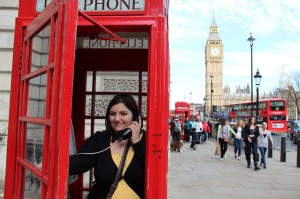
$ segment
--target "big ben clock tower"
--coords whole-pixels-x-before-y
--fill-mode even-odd
[[[205,74],[205,89],[206,107],[206,111],[205,111],[208,115],[212,115],[213,111],[212,110],[213,105],[220,107],[222,107],[224,102],[223,97],[223,44],[218,32],[218,27],[216,23],[214,15],[213,16],[212,23],[210,27],[210,31],[209,36],[206,43],[205,50],[205,63],[206,67]]]

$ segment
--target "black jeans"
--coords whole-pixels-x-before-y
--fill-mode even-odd
[[[184,137],[186,142],[190,142],[190,136],[191,132],[190,134],[191,130],[184,129]]]
[[[246,142],[246,157],[247,161],[250,161],[251,152],[253,155],[253,159],[255,163],[255,161],[259,161],[258,158],[258,147],[257,142],[251,141],[253,142]]]
[[[192,141],[190,147],[190,148],[194,148],[195,145],[197,141],[198,137],[198,132],[194,132],[196,131],[192,132],[191,131],[192,137]]]
[[[172,135],[172,140],[175,141],[180,141],[181,139],[181,132],[174,132],[173,130]]]
[[[217,139],[219,140],[221,154],[221,158],[223,158],[227,150],[228,142],[224,142],[224,139],[222,138]]]

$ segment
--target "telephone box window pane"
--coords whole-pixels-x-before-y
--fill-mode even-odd
[[[85,119],[85,128],[84,133],[85,131],[84,138],[85,140],[91,136],[91,119]]]
[[[92,112],[92,95],[86,95],[86,102],[85,115],[87,116],[91,116]]]
[[[29,170],[25,169],[24,186],[24,198],[26,199],[30,199],[41,198],[41,185],[42,185],[40,180],[32,173]]]
[[[148,72],[142,72],[142,92],[147,92],[148,80]]]
[[[37,168],[41,170],[42,157],[43,153],[44,135],[44,126],[42,125],[27,123],[26,136],[26,146],[25,148],[26,160]]]
[[[105,126],[105,119],[95,119],[94,122],[94,132],[99,131],[104,131],[106,129]]]
[[[31,67],[31,71],[34,71],[48,64],[49,51],[50,33],[50,24],[48,24],[45,28],[40,31],[32,40],[32,54]]]
[[[106,111],[109,104],[112,99],[115,95],[95,95],[95,103],[94,112],[94,116],[106,116]]]
[[[141,113],[142,117],[146,117],[147,115],[147,96],[142,96],[142,102]]]
[[[139,73],[137,72],[115,71],[117,72],[109,71],[105,72],[99,71],[96,74],[96,92],[138,92],[139,90]]]
[[[36,3],[36,12],[40,12],[53,0],[37,0]]]
[[[87,73],[86,82],[86,90],[87,92],[91,92],[92,91],[93,81],[93,72],[92,71],[88,71]]]
[[[33,117],[39,117],[37,118],[45,117],[45,106],[46,98],[47,80],[47,75],[46,73],[42,75],[29,80],[28,106],[27,115]]]

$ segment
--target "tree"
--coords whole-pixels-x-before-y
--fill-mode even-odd
[[[275,89],[275,96],[283,98],[287,100],[287,108],[290,109],[295,109],[296,106],[297,114],[298,115],[300,115],[300,109],[299,111],[300,105],[300,71],[293,72],[293,71],[290,73],[284,73],[282,70],[280,84],[279,88]]]

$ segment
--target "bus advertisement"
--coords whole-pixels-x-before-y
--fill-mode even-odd
[[[264,99],[259,101],[259,112],[258,110],[259,116],[259,120],[268,124],[268,128],[271,132],[276,133],[286,133],[287,131],[287,119],[286,104],[286,100],[281,98],[272,98],[270,99]],[[252,110],[252,116],[256,116],[256,102],[253,102],[251,107],[251,102],[242,102],[240,103],[236,103],[227,105],[228,111],[228,119],[232,121],[236,121],[240,119],[244,120],[250,117],[251,117],[251,108]]]

